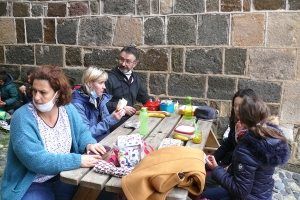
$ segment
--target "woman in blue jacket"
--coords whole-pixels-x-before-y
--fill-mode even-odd
[[[102,145],[96,144],[96,140],[92,137],[87,127],[82,124],[82,120],[74,106],[70,104],[71,100],[71,91],[68,80],[62,72],[60,67],[43,66],[37,68],[30,77],[31,86],[33,101],[24,105],[14,113],[11,120],[9,144],[7,154],[7,164],[3,175],[1,192],[2,200],[19,200],[46,199],[48,200],[61,199],[67,200],[72,198],[78,187],[60,181],[60,171],[72,170],[81,167],[93,167],[101,158],[99,153],[106,153]],[[80,155],[91,151],[98,155]]]
[[[277,125],[273,123],[274,118],[268,118],[269,116],[269,111],[267,105],[261,100],[257,98],[244,97],[239,107],[239,115],[241,123],[246,129],[238,133],[238,144],[234,151],[232,160],[227,172],[223,167],[218,165],[213,155],[211,155],[206,158],[207,165],[212,169],[212,177],[221,187],[214,188],[206,191],[201,194],[201,198],[206,198],[211,200],[230,199],[240,199],[255,200],[259,199],[272,200],[272,191],[274,184],[272,177],[276,166],[287,163],[289,156],[289,150],[286,139]],[[271,123],[269,119],[273,120]]]
[[[72,103],[76,108],[81,116],[84,124],[88,127],[92,134],[92,135],[98,142],[108,135],[110,133],[109,128],[118,122],[125,114],[124,108],[118,111],[115,111],[109,114],[106,104],[110,99],[111,101],[112,96],[105,93],[103,93],[105,89],[105,82],[108,77],[107,73],[103,70],[99,69],[95,67],[88,67],[84,72],[82,79],[82,87],[74,91],[72,95],[73,97]]]

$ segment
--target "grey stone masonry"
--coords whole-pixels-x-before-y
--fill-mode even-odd
[[[44,65],[63,66],[63,57],[62,46],[51,46],[43,45],[40,45],[36,46],[36,64],[39,65]]]
[[[41,19],[25,19],[26,26],[27,40],[28,43],[42,43],[43,41],[43,37],[42,26]]]
[[[59,44],[76,44],[77,32],[77,28],[78,20],[76,19],[60,19],[57,25],[57,40]]]
[[[161,45],[165,43],[164,40],[164,18],[156,17],[152,18],[149,18],[145,20],[144,25],[144,43],[148,45]]]
[[[113,19],[109,17],[93,17],[91,18],[83,18],[80,20],[79,29],[78,43],[79,45],[88,46],[100,46],[111,45],[112,41],[113,33]]]
[[[0,2],[0,16],[6,16],[7,14],[7,2]]]
[[[222,15],[216,14],[218,15],[199,15],[198,24],[198,40],[199,45],[203,46],[210,45],[227,45],[229,42],[229,22],[230,20],[229,15]]]
[[[159,49],[142,49],[140,52],[140,56],[138,68],[140,70],[161,71],[167,71],[168,69],[168,60],[169,52],[167,49],[163,49],[161,48]]]
[[[17,42],[18,43],[25,43],[25,32],[24,23],[24,19],[20,18],[22,19],[15,19],[16,26]]]
[[[6,46],[6,51],[5,49],[6,57],[6,63],[9,64],[26,64],[33,65],[34,63],[34,47],[32,46]]]
[[[66,61],[66,65],[69,66],[82,66],[82,63],[81,48],[66,47],[68,48],[65,49],[66,55],[65,54]]]
[[[191,16],[173,16],[168,18],[167,33],[167,41],[169,45],[195,45],[196,43],[196,26],[195,28],[196,22],[196,18]],[[184,33],[184,37],[183,38],[182,33]]]
[[[147,92],[148,86],[148,74],[146,73],[141,72],[137,72],[137,74],[140,80],[141,80],[142,86]]]
[[[168,74],[151,74],[150,77],[149,84],[150,94],[159,95],[164,94],[165,96],[166,92],[167,75]]]
[[[84,66],[86,67],[91,66],[95,66],[108,69],[112,69],[113,67],[117,66],[118,63],[117,60],[119,56],[120,50],[118,49],[85,49],[84,52]]]
[[[4,63],[4,47],[2,46],[0,46],[0,63]]]
[[[70,78],[74,79],[75,81],[74,85],[75,84],[82,84],[81,79],[84,72],[84,68],[73,70],[75,69],[66,68],[62,68],[62,70],[67,77]]]
[[[281,116],[280,120],[293,122],[295,123],[299,123],[300,116],[299,97],[299,93],[300,83],[298,82],[289,82],[291,83],[287,83],[284,85],[283,94]],[[300,138],[299,136],[298,141]],[[298,143],[299,145],[299,140]]]
[[[254,90],[258,96],[266,102],[273,103],[280,103],[282,88],[282,83],[265,81],[255,81],[247,79],[239,79],[238,85],[238,89],[243,89],[250,88]]]
[[[13,16],[16,17],[28,17],[30,16],[29,9],[30,5],[27,3],[22,3],[14,2],[13,5]]]
[[[104,8],[104,13],[107,14],[120,15],[135,14],[135,1],[133,0],[108,0],[110,1],[105,1]]]
[[[207,12],[217,12],[219,9],[219,0],[206,0],[206,8]]]
[[[137,5],[136,3],[137,10],[137,14],[140,15],[149,15],[150,13],[150,1],[148,0],[137,0]]]
[[[186,54],[186,65],[185,69],[187,73],[188,72],[198,74],[222,74],[222,54],[223,50],[218,48],[217,49],[213,49],[209,48],[210,49],[187,49]]]
[[[200,98],[204,98],[205,96],[206,81],[206,77],[204,76],[192,76],[181,74],[170,74],[168,81],[168,95],[173,96],[190,96]]]
[[[150,14],[158,14],[159,12],[159,1],[161,0],[150,0],[151,2],[150,1],[152,13]]]
[[[234,75],[245,75],[246,69],[247,51],[246,49],[234,48],[230,48],[232,49],[225,49],[225,61],[224,66],[225,70],[225,74]]]
[[[31,12],[33,17],[39,17],[43,16],[43,5],[41,4],[32,4]]]
[[[5,69],[7,73],[11,75],[15,81],[16,80],[19,78],[20,74],[20,66],[10,66],[12,67],[8,66],[1,66],[1,69]]]
[[[232,94],[234,94],[236,82],[236,80],[232,78],[217,77],[213,76],[215,77],[209,77],[208,80],[208,84],[207,97],[210,99],[216,99],[227,100],[231,100],[232,96]]]
[[[172,51],[171,55],[172,71],[177,72],[183,72],[183,61],[184,49],[182,48],[172,48],[171,51]]]
[[[288,0],[289,8],[291,10],[300,10],[300,4],[298,0]]]
[[[174,13],[200,13],[204,12],[205,8],[205,5],[204,0],[188,0],[190,1],[182,0],[176,0],[175,3],[174,9]]]

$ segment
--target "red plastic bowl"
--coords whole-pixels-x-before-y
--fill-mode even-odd
[[[146,110],[153,111],[158,111],[159,110],[159,106],[140,106],[142,109],[144,107],[148,109]]]

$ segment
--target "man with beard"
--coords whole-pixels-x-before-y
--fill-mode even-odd
[[[119,100],[123,98],[127,100],[127,106],[123,107],[126,113],[119,122],[110,128],[110,132],[114,130],[134,114],[135,114],[136,110],[133,106],[136,100],[144,104],[150,99],[150,98],[146,91],[142,87],[141,81],[137,75],[133,70],[136,66],[138,64],[139,54],[138,50],[134,47],[130,46],[126,46],[121,50],[118,62],[118,66],[111,70],[108,74],[108,79],[105,83],[106,87],[106,92],[114,97],[110,100],[107,104],[108,111],[111,113],[115,110]]]

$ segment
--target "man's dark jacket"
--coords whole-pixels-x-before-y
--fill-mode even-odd
[[[111,100],[107,103],[107,107],[109,112],[112,113],[116,108],[118,101],[123,98],[127,100],[127,106],[129,106],[133,107],[135,101],[142,102],[140,103],[145,104],[150,98],[146,91],[142,88],[141,80],[139,78],[134,72],[132,73],[133,79],[132,83],[128,83],[128,79],[118,68],[117,66],[108,73],[108,79],[105,84],[106,86],[106,93],[111,95],[113,96]]]

